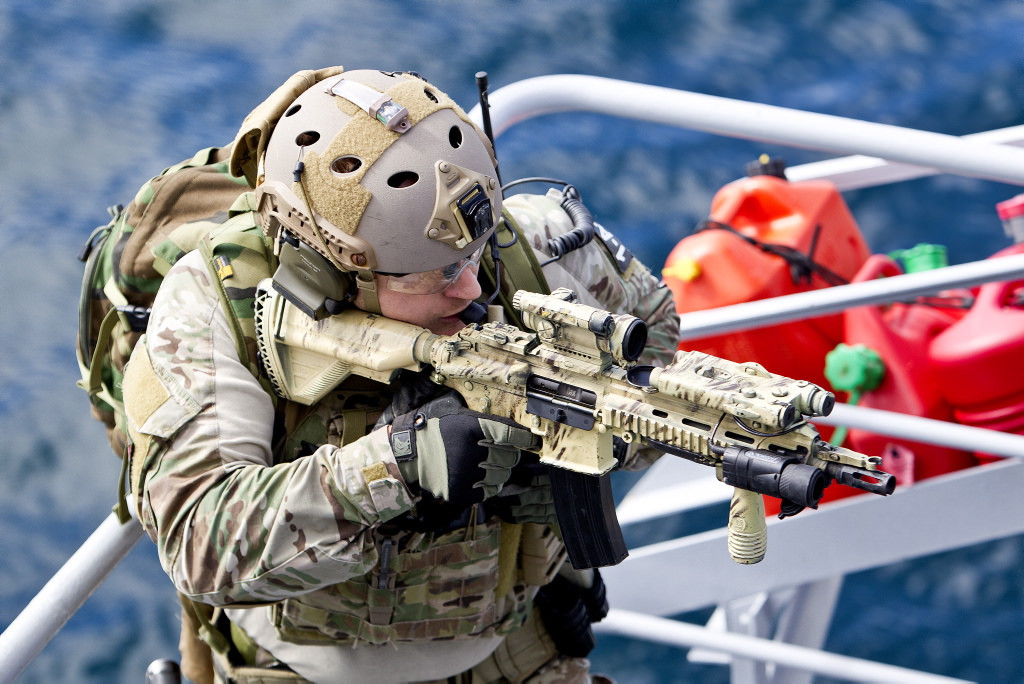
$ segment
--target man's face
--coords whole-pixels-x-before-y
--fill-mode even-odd
[[[435,334],[450,335],[464,328],[466,324],[460,320],[459,315],[469,303],[481,295],[481,290],[477,277],[478,269],[475,265],[464,269],[452,283],[443,291],[431,294],[415,294],[393,290],[386,285],[389,276],[377,275],[377,290],[382,316],[416,325],[428,329]],[[357,308],[364,308],[362,295],[358,294],[354,302]]]

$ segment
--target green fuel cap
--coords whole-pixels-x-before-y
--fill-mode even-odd
[[[902,262],[905,273],[916,273],[944,267],[948,265],[947,249],[944,245],[924,243],[920,243],[911,248],[895,251],[888,254],[891,258]]]
[[[885,374],[885,365],[878,353],[864,344],[848,345],[841,343],[826,355],[825,375],[834,389],[858,394],[878,388]]]

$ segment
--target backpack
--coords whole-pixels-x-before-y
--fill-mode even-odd
[[[81,375],[78,385],[87,391],[93,416],[105,425],[112,450],[123,456],[127,442],[121,386],[124,368],[135,345],[145,330],[152,302],[166,272],[179,257],[196,247],[200,238],[215,224],[228,219],[228,210],[239,196],[249,189],[245,179],[231,176],[228,169],[227,150],[212,147],[199,151],[193,158],[170,167],[143,185],[127,208],[119,205],[110,209],[111,221],[93,232],[79,256],[85,266],[79,305],[79,328],[76,349]],[[196,224],[192,231],[171,233],[185,224]]]

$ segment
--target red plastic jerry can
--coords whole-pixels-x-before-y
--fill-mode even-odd
[[[861,393],[857,403],[861,406],[947,421],[953,419],[953,408],[943,397],[937,372],[929,355],[929,347],[933,340],[964,316],[963,309],[918,303],[893,303],[886,306],[864,306],[847,310],[844,314],[845,342],[849,345],[862,345],[876,353],[885,369],[876,388]],[[858,429],[849,429],[844,446],[865,454],[882,456],[882,470],[894,473],[900,485],[978,464],[970,452],[903,440]],[[872,255],[853,279],[858,282],[902,274],[900,266],[887,255]],[[825,500],[850,496],[859,490],[842,487],[829,487]]]
[[[706,228],[682,239],[670,253],[662,274],[674,294],[678,313],[684,313],[827,287],[836,283],[831,274],[849,281],[870,253],[853,217],[835,186],[827,181],[790,182],[775,175],[757,175],[728,184],[715,195]],[[842,338],[842,317],[837,314],[737,333],[682,340],[680,349],[697,350],[738,362],[756,361],[772,372],[825,385],[823,358]],[[809,257],[808,261],[826,267],[829,272],[802,270],[793,264],[801,258],[787,260],[781,253],[798,253]]]
[[[978,288],[975,303],[964,317],[933,340],[929,351],[943,397],[952,407],[954,417],[959,423],[1024,435],[1024,315],[1024,280],[1011,281],[988,283]],[[1024,243],[998,252],[992,258],[1024,252]]]

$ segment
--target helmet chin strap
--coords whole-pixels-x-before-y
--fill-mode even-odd
[[[355,273],[355,281],[358,291],[358,296],[361,296],[360,304],[360,308],[366,312],[381,315],[382,313],[380,306],[377,288],[376,277],[372,271],[360,271]]]

